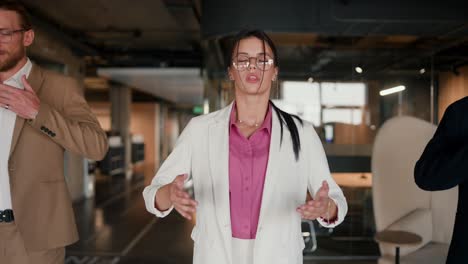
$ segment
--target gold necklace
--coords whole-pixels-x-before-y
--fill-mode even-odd
[[[237,119],[237,123],[240,125],[243,125],[249,127],[259,127],[259,123],[255,122],[253,123],[255,124],[249,124],[244,121],[243,121],[239,119]]]

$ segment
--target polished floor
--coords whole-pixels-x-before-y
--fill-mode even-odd
[[[101,176],[97,181],[95,198],[83,200],[74,204],[75,213],[80,236],[79,242],[67,247],[66,264],[174,264],[190,264],[192,260],[192,253],[193,243],[189,235],[194,224],[175,213],[163,219],[158,219],[146,212],[141,194],[144,187],[143,177],[138,177],[130,182],[121,177],[110,178]],[[370,203],[369,190],[345,188],[344,192],[348,199],[350,210],[345,222],[334,230],[330,230],[314,225],[315,232],[317,237],[317,249],[312,252],[304,252],[304,264],[332,264],[339,263],[362,264],[375,264],[379,253],[377,245],[372,239],[373,231],[372,213]]]

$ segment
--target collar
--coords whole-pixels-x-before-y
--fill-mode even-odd
[[[14,74],[14,75],[7,79],[4,83],[18,88],[24,88],[21,79],[23,75],[26,75],[26,78],[28,78],[31,71],[32,65],[32,64],[29,58],[28,57],[27,61],[23,67]]]
[[[268,104],[268,110],[262,124],[258,129],[259,131],[264,129],[269,133],[267,134],[271,134],[272,120],[272,108],[270,104]],[[236,104],[234,101],[230,116],[230,127],[235,126],[237,126],[236,114],[237,108]]]

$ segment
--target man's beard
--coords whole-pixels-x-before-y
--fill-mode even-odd
[[[6,56],[5,60],[1,61],[0,62],[0,72],[5,72],[10,70],[15,67],[24,56],[24,53],[20,48],[12,53],[6,54]]]

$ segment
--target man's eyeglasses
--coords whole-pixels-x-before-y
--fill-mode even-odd
[[[247,69],[250,65],[251,59],[254,59],[256,67],[263,71],[266,71],[270,69],[274,62],[273,58],[272,58],[268,55],[263,55],[261,54],[256,57],[250,57],[246,55],[239,55],[235,57],[232,64],[239,71],[243,71]]]
[[[13,30],[3,29],[1,30],[0,31],[0,42],[3,43],[9,43],[12,39],[13,35],[16,33],[28,31],[25,29],[21,29]]]

